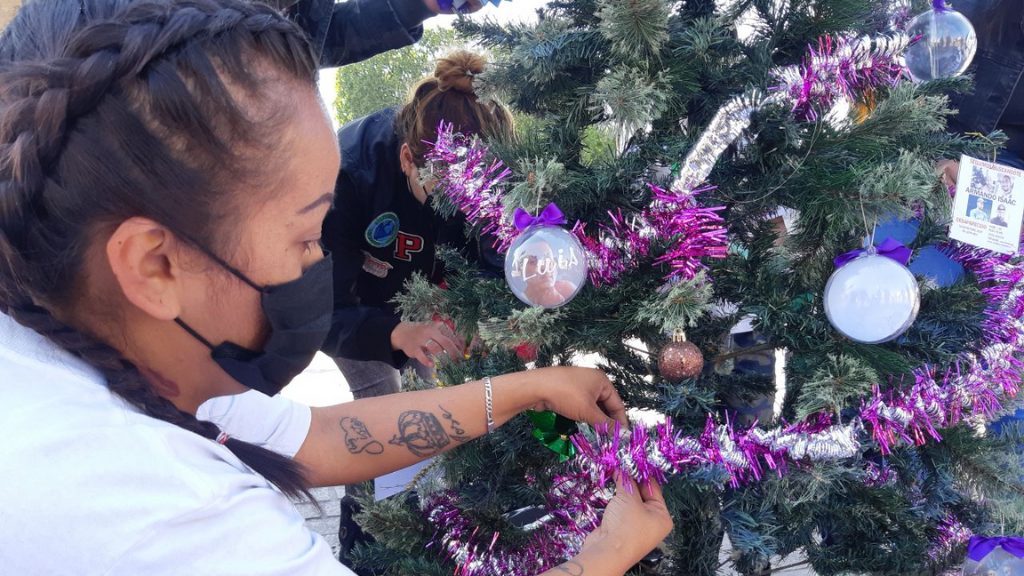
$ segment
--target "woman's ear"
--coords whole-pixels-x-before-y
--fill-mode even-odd
[[[403,143],[400,150],[400,164],[402,172],[410,179],[416,177],[417,168],[413,154],[410,147],[407,143]]]
[[[122,222],[113,233],[106,244],[106,257],[117,283],[129,302],[150,316],[162,320],[173,320],[181,314],[181,302],[178,292],[179,287],[178,268],[174,259],[178,252],[175,248],[176,238],[167,229],[149,218],[134,217]]]

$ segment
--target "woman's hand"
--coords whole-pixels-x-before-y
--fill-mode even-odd
[[[611,382],[603,372],[597,369],[573,367],[551,367],[530,371],[531,378],[540,401],[534,408],[538,410],[551,410],[573,420],[585,422],[589,424],[609,424],[617,421],[624,425],[628,425],[625,407]]]
[[[938,162],[935,168],[937,173],[946,185],[948,187],[955,186],[957,182],[959,167],[959,161],[949,159],[945,159]]]
[[[452,360],[457,361],[463,359],[464,347],[458,341],[458,337],[443,322],[426,322],[422,323],[402,322],[391,332],[391,342],[393,350],[400,350],[409,357],[418,361],[425,366],[433,368],[434,364],[432,357],[442,354],[447,354]]]
[[[607,506],[600,526],[587,537],[579,554],[560,566],[545,572],[539,576],[555,576],[567,573],[591,576],[621,576],[661,543],[672,530],[673,525],[659,485],[639,486],[631,480],[616,482],[616,494]]]
[[[627,562],[622,570],[627,570],[662,543],[673,528],[673,522],[666,505],[661,487],[653,481],[650,486],[640,485],[629,478],[624,482],[619,478],[616,482],[616,493],[606,508],[599,528],[586,538],[582,551],[595,548],[605,553],[610,549],[615,551],[615,556]]]

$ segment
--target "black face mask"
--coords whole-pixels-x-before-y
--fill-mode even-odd
[[[333,280],[331,255],[327,252],[323,258],[307,270],[297,279],[283,284],[260,287],[243,274],[215,256],[210,255],[217,263],[261,294],[261,307],[271,327],[271,334],[262,352],[250,350],[229,341],[214,346],[179,318],[174,320],[196,339],[211,349],[211,356],[224,371],[241,384],[270,396],[275,395],[309,365],[330,330],[333,311]]]

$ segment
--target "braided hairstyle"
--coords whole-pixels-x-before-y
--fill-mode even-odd
[[[87,330],[60,319],[83,291],[85,252],[96,234],[135,216],[150,218],[192,241],[210,246],[222,245],[231,226],[220,222],[238,203],[239,190],[258,190],[255,180],[266,173],[266,152],[287,113],[263,114],[257,122],[242,109],[254,105],[273,110],[260,84],[290,82],[314,91],[316,83],[316,59],[301,29],[264,5],[233,0],[179,0],[159,2],[120,0],[32,0],[25,5],[0,40],[0,311],[101,371],[111,391],[144,413],[215,441],[221,432],[215,424],[199,420],[156,393],[139,369],[116,349]],[[289,495],[309,495],[301,468],[292,459],[231,437],[225,444],[238,458]]]

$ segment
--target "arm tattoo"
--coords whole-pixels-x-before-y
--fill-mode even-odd
[[[450,436],[444,429],[440,421],[434,414],[416,410],[411,410],[400,414],[398,422],[398,433],[388,442],[393,445],[406,446],[414,455],[425,458],[435,455],[450,444],[452,440],[463,442],[470,438],[462,435]],[[456,434],[465,433],[451,417],[450,413],[441,408],[453,425]]]
[[[584,567],[576,561],[569,561],[554,568],[572,576],[583,576],[584,572]]]
[[[442,412],[444,419],[448,420],[452,433],[449,438],[459,442],[467,442],[470,438],[466,435],[466,431],[460,427],[460,422],[454,419],[453,415],[442,406],[438,405]]]
[[[384,447],[380,442],[373,439],[365,424],[357,418],[353,417],[343,417],[340,421],[340,425],[345,435],[345,443],[349,452],[353,454],[365,453],[373,455],[379,455],[384,451]]]

